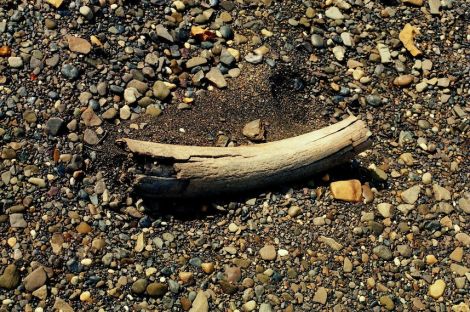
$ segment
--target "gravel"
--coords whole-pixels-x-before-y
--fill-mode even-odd
[[[470,218],[470,108],[468,4],[451,1],[278,1],[129,1],[77,1],[45,0],[16,2],[4,0],[0,10],[0,311],[264,311],[469,311]],[[280,179],[278,186],[229,197],[163,202],[141,198],[130,182],[141,166],[114,142],[125,137],[165,143],[228,147],[273,141],[298,135],[339,121],[353,113],[366,122],[372,133],[372,146],[346,164],[288,186]]]

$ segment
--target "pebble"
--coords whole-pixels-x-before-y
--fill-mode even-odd
[[[165,295],[168,290],[168,286],[165,283],[155,282],[153,283],[148,284],[147,289],[146,287],[147,294],[153,297],[161,297]]]
[[[256,119],[246,124],[245,125],[242,130],[243,135],[252,141],[262,141],[265,139],[264,135],[265,131],[264,130],[264,126],[261,120],[260,119]]]
[[[325,305],[327,301],[328,293],[325,287],[319,287],[316,291],[313,298],[313,302],[315,302]]]
[[[191,306],[190,312],[208,312],[209,310],[209,306],[207,298],[205,294],[201,289],[197,294]]]
[[[373,253],[383,260],[390,260],[394,257],[393,256],[392,252],[389,247],[383,245],[379,245],[373,248]]]
[[[417,200],[421,191],[421,187],[419,185],[415,185],[415,186],[409,188],[401,193],[401,195],[400,195],[403,201],[408,204],[414,204]]]
[[[377,205],[377,209],[381,216],[385,218],[390,218],[392,215],[393,206],[389,203],[381,203]]]
[[[275,246],[271,245],[266,245],[262,248],[261,248],[259,252],[262,259],[265,260],[275,260],[276,258],[276,250]]]
[[[0,289],[4,289],[11,290],[17,288],[20,283],[20,275],[16,265],[12,264],[9,264],[0,276]]]
[[[302,209],[298,206],[291,206],[288,210],[288,215],[293,218],[297,217],[298,216],[302,213]]]
[[[170,91],[166,84],[162,81],[158,81],[156,82],[155,82],[152,89],[153,91],[153,95],[160,100],[164,100],[170,95]]]
[[[81,53],[82,54],[89,54],[92,48],[91,44],[86,40],[75,36],[69,35],[67,38],[69,49],[73,52]]]
[[[205,76],[208,80],[219,88],[223,88],[227,87],[227,83],[225,79],[220,70],[216,67],[212,67],[210,71]]]
[[[347,180],[343,181],[338,181],[330,183],[330,188],[332,195],[335,199],[352,202],[358,202],[362,200],[362,189],[361,184],[359,180]]]
[[[414,76],[410,75],[401,75],[397,77],[393,80],[394,85],[403,87],[408,86],[414,81]]]
[[[339,243],[335,240],[332,238],[324,236],[320,236],[318,240],[331,248],[336,251],[343,249],[343,245]]]
[[[131,291],[136,294],[142,294],[146,291],[147,285],[147,280],[145,279],[138,279],[132,284]]]
[[[26,228],[28,224],[27,223],[24,218],[22,213],[13,213],[9,215],[10,226],[13,228]]]
[[[30,292],[35,290],[39,288],[45,284],[47,279],[47,275],[42,266],[40,266],[27,275],[24,279],[23,282],[25,289]]]
[[[11,68],[19,68],[23,67],[23,59],[20,57],[16,57],[12,56],[8,58],[8,63]]]
[[[428,294],[433,298],[435,299],[439,299],[444,293],[446,286],[446,284],[444,280],[440,279],[438,279],[431,285],[430,285]]]
[[[78,78],[80,74],[80,70],[71,64],[64,64],[61,69],[61,72],[63,76],[69,80],[74,80]]]
[[[331,19],[338,20],[344,19],[344,16],[338,8],[334,6],[330,7],[325,11],[325,16]]]

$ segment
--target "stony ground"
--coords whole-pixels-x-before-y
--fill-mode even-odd
[[[464,0],[330,0],[322,1],[220,0],[198,1],[45,0],[27,1],[0,0],[0,304],[0,311],[324,311],[469,311],[470,299],[470,3]],[[350,163],[303,182],[234,198],[187,203],[143,201],[131,188],[126,179],[128,155],[113,144],[116,138],[129,137],[170,143],[230,146],[282,139],[334,123],[352,113],[366,121],[373,134],[372,147]]]

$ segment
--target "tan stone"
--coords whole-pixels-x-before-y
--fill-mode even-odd
[[[58,8],[62,5],[63,1],[64,0],[47,0],[48,3],[52,5],[56,8]]]
[[[202,270],[207,274],[210,274],[214,272],[215,270],[214,264],[212,263],[202,263],[201,266]]]
[[[81,234],[86,234],[92,231],[92,230],[91,226],[84,222],[81,222],[76,228],[77,232]]]
[[[263,260],[275,260],[276,258],[276,250],[274,246],[272,245],[265,245],[264,247],[260,249],[260,255]]]
[[[441,297],[444,293],[446,286],[446,284],[444,280],[441,279],[437,279],[429,288],[429,295],[435,299],[437,299]]]
[[[144,234],[142,231],[137,237],[136,244],[134,250],[137,252],[142,252],[144,250],[145,246],[145,241]]]
[[[470,272],[470,269],[464,266],[454,263],[453,262],[450,266],[450,271],[458,275],[459,276],[464,276],[468,273]]]
[[[454,249],[454,250],[449,256],[450,259],[457,262],[461,262],[463,257],[463,249],[462,247],[458,247]]]
[[[403,87],[406,86],[407,86],[413,82],[414,78],[414,76],[412,75],[401,75],[397,77],[393,80],[394,85]]]
[[[53,308],[54,311],[57,312],[74,312],[73,308],[66,302],[63,300],[59,298],[56,298]]]
[[[423,6],[423,0],[402,0],[403,3],[406,3],[411,4],[417,6]]]
[[[200,290],[197,295],[193,302],[191,307],[190,312],[207,312],[209,311],[209,307],[207,298],[205,294],[202,290]]]
[[[362,189],[361,184],[359,180],[346,180],[344,181],[338,181],[330,183],[330,189],[334,198],[340,200],[353,202],[357,202],[361,201],[362,195]]]
[[[193,276],[194,276],[193,272],[180,272],[178,275],[180,280],[184,283],[182,284],[188,284],[192,282],[193,280]]]
[[[327,290],[323,287],[319,287],[315,293],[313,299],[313,301],[324,305],[326,303],[327,299],[327,294],[328,296]]]
[[[399,37],[400,40],[408,51],[415,57],[422,54],[422,52],[415,46],[414,39],[417,34],[419,34],[419,30],[415,27],[408,23],[404,27],[402,31],[400,32]]]
[[[90,43],[86,40],[79,37],[73,36],[67,36],[67,40],[68,42],[69,48],[71,51],[83,54],[87,54],[90,52],[92,47]]]

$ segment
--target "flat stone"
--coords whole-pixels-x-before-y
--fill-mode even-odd
[[[325,16],[331,19],[338,20],[344,19],[344,16],[338,8],[334,6],[330,7],[325,11]]]
[[[390,248],[384,245],[379,245],[374,248],[373,249],[373,253],[383,260],[391,260],[393,257],[392,250],[391,252]]]
[[[227,281],[235,284],[236,283],[240,281],[241,277],[241,270],[239,267],[235,267],[234,266],[230,267],[226,267],[225,270],[225,276]]]
[[[459,276],[466,276],[469,272],[470,274],[470,269],[462,265],[457,264],[455,263],[451,263],[450,267],[450,271],[454,273]]]
[[[408,23],[409,24],[405,24],[404,28],[402,30],[399,34],[399,38],[405,47],[411,54],[411,55],[415,57],[420,55],[423,53],[415,46],[414,41],[414,39],[417,34],[419,34],[419,32],[417,28]]]
[[[315,293],[313,299],[313,301],[324,305],[327,301],[328,293],[325,287],[319,287]]]
[[[209,306],[208,302],[207,297],[203,291],[201,290],[197,293],[196,297],[192,303],[191,307],[190,312],[208,312],[209,310]]]
[[[135,294],[143,294],[145,291],[147,287],[147,283],[148,283],[146,279],[138,279],[132,284],[131,291]]]
[[[14,213],[9,215],[10,226],[13,228],[25,228],[27,227],[27,223],[24,219],[23,214],[19,213]]]
[[[64,120],[58,117],[51,117],[46,123],[46,131],[49,135],[56,136],[64,129],[65,124]]]
[[[440,0],[429,0],[428,2],[430,9],[430,13],[434,15],[438,15],[440,14],[440,10],[441,2]]]
[[[405,203],[410,204],[414,204],[417,200],[419,196],[421,189],[422,188],[418,185],[416,185],[414,186],[409,188],[401,193],[401,198]]]
[[[170,42],[173,42],[174,40],[170,33],[169,32],[163,25],[159,24],[160,25],[157,25],[155,29],[157,36],[166,40]]]
[[[216,67],[212,67],[209,72],[205,75],[206,79],[208,79],[211,83],[215,84],[218,88],[225,88],[227,85],[227,83],[223,75],[220,70]]]
[[[342,32],[340,36],[342,40],[344,45],[349,47],[353,46],[354,43],[353,40],[351,33],[347,32]]]
[[[389,218],[392,216],[392,212],[393,206],[389,203],[381,203],[377,205],[377,209],[380,214],[385,218]]]
[[[77,79],[80,75],[80,70],[75,66],[71,64],[63,64],[61,68],[61,72],[63,76],[69,80],[73,80]]]
[[[412,75],[401,75],[397,77],[396,77],[393,82],[396,86],[404,87],[410,85],[414,80],[414,76]]]
[[[422,6],[423,4],[423,0],[402,0],[403,3],[406,3],[411,4],[417,6]]]
[[[468,199],[463,197],[461,198],[460,198],[458,202],[459,206],[460,209],[467,214],[470,214],[470,199]]]
[[[16,265],[12,264],[9,264],[5,269],[2,275],[0,275],[0,288],[11,290],[16,288],[20,283],[20,275],[18,270],[17,269]]]
[[[346,50],[343,46],[335,46],[333,49],[333,53],[335,57],[338,61],[343,61],[345,56]]]
[[[313,34],[311,37],[311,42],[314,47],[321,48],[325,46],[324,40],[323,37],[317,34]]]
[[[434,199],[437,201],[442,201],[451,200],[451,195],[450,191],[449,191],[443,187],[439,186],[438,184],[434,184],[433,187]]]
[[[433,298],[435,299],[439,299],[444,293],[446,286],[446,284],[444,280],[442,279],[438,279],[431,285],[430,285],[428,294]]]
[[[84,132],[83,137],[83,141],[87,144],[91,145],[95,145],[98,144],[99,140],[98,136],[97,136],[96,132],[91,129],[86,129]]]
[[[191,68],[202,65],[207,64],[207,59],[203,57],[194,57],[190,59],[186,62],[186,68]]]
[[[456,247],[449,256],[449,260],[450,259],[457,262],[461,262],[463,258],[464,252],[462,247]]]
[[[153,95],[159,99],[160,100],[165,100],[170,94],[170,90],[166,84],[162,81],[156,81],[153,86],[152,91],[153,89]]]
[[[353,264],[349,258],[347,257],[345,257],[343,263],[343,271],[346,273],[351,273],[353,269]]]
[[[288,210],[288,212],[287,212],[289,216],[294,218],[295,217],[299,216],[302,212],[302,209],[298,206],[294,205],[296,206],[291,206]]]
[[[391,54],[388,47],[384,44],[380,43],[377,44],[377,49],[379,53],[381,59],[381,63],[389,63],[392,61],[391,58]]]
[[[117,115],[118,111],[113,107],[112,107],[107,110],[101,115],[103,119],[107,120],[111,120],[115,118]]]
[[[58,8],[62,5],[63,1],[64,0],[46,0],[47,2],[48,3],[52,5],[56,8]]]
[[[89,107],[82,113],[81,117],[85,125],[91,127],[98,126],[102,124],[102,120],[98,117],[91,107]]]
[[[265,260],[275,260],[277,255],[275,246],[273,245],[265,245],[265,246],[261,248],[259,252],[262,259]]]
[[[46,187],[46,183],[44,179],[40,178],[39,178],[32,177],[28,179],[28,182],[41,188],[42,188]]]
[[[409,258],[412,254],[412,248],[408,245],[404,244],[402,245],[398,245],[397,247],[397,251],[404,257]]]
[[[23,65],[23,61],[21,57],[11,56],[8,59],[8,63],[11,68],[21,68]]]
[[[253,64],[257,64],[261,63],[263,59],[263,55],[254,54],[250,52],[245,56],[245,60],[249,63]]]
[[[135,103],[140,96],[140,94],[138,90],[136,88],[132,87],[129,87],[124,90],[124,98],[126,102],[126,103],[131,104]]]
[[[85,222],[81,222],[76,228],[77,232],[81,234],[86,234],[91,232],[92,231],[92,227],[88,224]]]
[[[24,286],[27,291],[33,291],[39,288],[44,285],[47,279],[47,275],[42,266],[40,266],[29,274],[27,275],[23,281]]]
[[[210,274],[214,272],[215,271],[215,267],[213,263],[211,262],[201,263],[201,268],[206,274]]]
[[[256,119],[248,123],[244,126],[242,131],[243,135],[252,141],[263,141],[265,138],[265,133],[264,126],[260,119]]]
[[[55,302],[53,308],[54,312],[74,312],[73,308],[65,301],[62,299],[57,297],[55,300]]]
[[[249,301],[245,303],[244,303],[242,307],[243,311],[248,312],[254,311],[256,308],[257,305],[256,302],[257,301],[251,300]]]
[[[463,244],[464,246],[469,247],[470,247],[470,235],[467,235],[469,234],[462,232],[460,232],[455,235],[456,240]]]
[[[273,310],[270,304],[268,303],[261,303],[259,308],[259,312],[273,312]]]
[[[146,290],[148,294],[149,295],[153,297],[160,297],[164,296],[167,291],[168,291],[168,287],[165,283],[155,282],[156,283],[152,283],[147,286]]]
[[[387,295],[383,295],[385,296],[381,296],[379,300],[381,305],[386,309],[390,311],[392,311],[395,307],[395,305],[391,297]]]
[[[131,115],[131,111],[129,106],[128,105],[124,105],[124,106],[120,108],[119,112],[120,116],[120,119],[125,120],[129,119]]]
[[[324,236],[320,236],[318,239],[318,240],[331,248],[336,251],[343,249],[343,245],[337,242],[332,238]]]
[[[359,180],[344,180],[342,181],[338,181],[330,183],[330,188],[332,195],[335,199],[340,200],[352,202],[360,202],[362,198],[362,189],[361,184]]]
[[[71,51],[83,54],[87,54],[91,51],[92,47],[90,43],[86,40],[82,38],[74,36],[67,36],[67,40],[69,48]]]
[[[47,287],[48,286],[44,285],[32,292],[32,295],[36,297],[41,300],[45,300],[47,297]]]
[[[155,105],[151,104],[146,108],[146,112],[145,113],[150,116],[155,117],[156,117],[162,114],[162,112],[161,108]]]
[[[416,85],[415,87],[417,92],[422,92],[427,89],[428,85],[429,84],[425,81],[422,81],[417,84]]]

